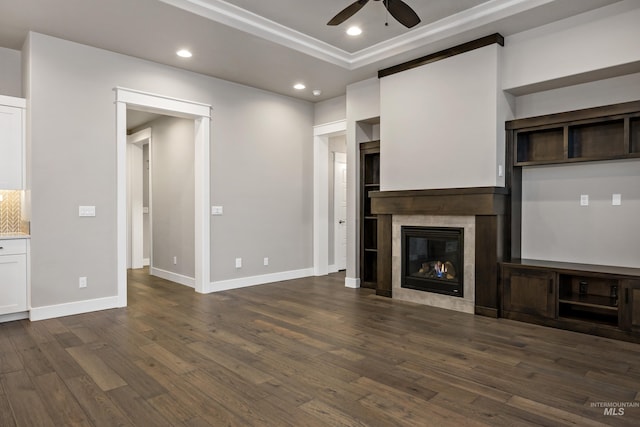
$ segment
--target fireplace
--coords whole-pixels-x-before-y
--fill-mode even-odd
[[[401,226],[401,245],[402,249],[401,262],[401,287],[422,291],[459,297],[463,297],[464,291],[463,281],[464,255],[464,229],[449,227],[433,227]]]
[[[405,301],[469,313],[498,317],[499,298],[498,285],[498,263],[503,260],[503,252],[507,251],[511,242],[506,237],[510,223],[506,212],[509,198],[507,188],[479,187],[473,188],[371,192],[371,212],[377,216],[378,232],[377,256],[378,278],[376,293]],[[460,257],[461,273],[457,273],[461,286],[457,295],[450,295],[407,288],[402,285],[403,254],[402,227],[433,227],[462,228],[461,243],[464,260]],[[452,283],[438,282],[443,287]]]

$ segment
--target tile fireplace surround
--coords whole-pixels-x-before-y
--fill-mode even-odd
[[[400,300],[428,305],[468,313],[474,313],[475,289],[475,216],[438,216],[416,215],[393,215],[392,222],[392,297]],[[401,226],[438,227],[455,227],[464,229],[464,251],[463,282],[464,286],[463,297],[459,297],[405,288],[401,287],[402,248],[401,237]]]
[[[378,279],[376,294],[407,301],[459,311],[497,317],[499,313],[498,274],[498,263],[502,261],[508,241],[506,234],[506,210],[508,199],[506,189],[498,187],[481,187],[477,188],[371,192],[372,212],[378,216]],[[459,227],[464,229],[464,297],[450,296],[400,287],[401,263],[401,227],[403,226]]]

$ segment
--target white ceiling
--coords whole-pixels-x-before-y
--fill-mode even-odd
[[[420,24],[409,30],[387,16],[382,2],[372,0],[350,19],[338,27],[329,27],[325,23],[354,0],[0,0],[0,46],[20,50],[29,30],[188,70],[311,101],[323,100],[344,94],[347,84],[377,76],[377,70],[497,32],[506,36],[618,1],[613,0],[405,0],[423,20]],[[350,24],[360,24],[365,32],[358,38],[350,38],[344,32]],[[193,51],[194,57],[187,60],[179,58],[174,53],[182,47]],[[308,89],[298,92],[292,88],[293,82],[304,82]],[[322,96],[313,97],[312,89],[322,89]]]

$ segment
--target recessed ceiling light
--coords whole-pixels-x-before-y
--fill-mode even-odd
[[[177,50],[176,54],[181,57],[184,58],[188,58],[192,57],[192,53],[190,51],[185,49],[182,49],[178,51]]]
[[[356,26],[352,26],[347,29],[346,33],[351,36],[357,36],[363,33],[361,28]]]
[[[322,93],[322,91],[318,89],[316,89],[312,91],[313,95],[316,96],[320,96]]]
[[[301,83],[298,83],[294,85],[294,89],[298,90],[302,90],[306,88],[306,86],[305,85]]]

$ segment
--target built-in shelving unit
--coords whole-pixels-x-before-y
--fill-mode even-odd
[[[513,160],[508,176],[508,185],[511,191],[511,261],[501,263],[501,315],[508,318],[536,323],[625,340],[640,342],[640,268],[630,268],[521,259],[521,220],[522,169],[538,165],[553,164],[568,164],[587,161],[620,160],[640,158],[640,101],[510,121],[506,123],[508,148]]]
[[[618,114],[601,117],[579,119],[562,123],[534,124],[534,126],[514,129],[514,165],[518,167],[545,164],[564,163],[603,160],[610,160],[640,157],[640,115],[637,111],[624,114]]]
[[[371,142],[365,142],[360,144],[360,162],[361,174],[360,178],[361,188],[360,190],[361,204],[361,234],[361,250],[360,269],[361,287],[377,288],[377,259],[378,253],[377,241],[378,243],[377,232],[378,224],[376,215],[371,212],[371,199],[369,195],[370,192],[380,190],[380,141],[373,141]]]

